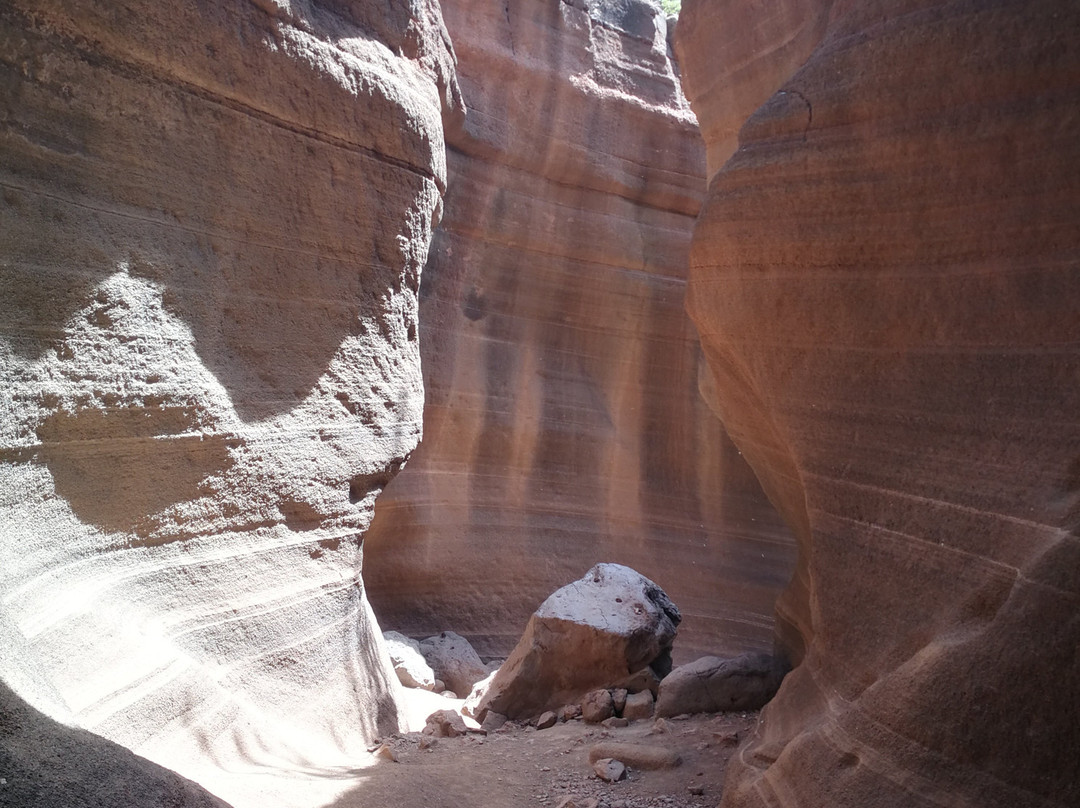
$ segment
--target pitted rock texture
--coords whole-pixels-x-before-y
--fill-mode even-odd
[[[738,755],[724,791],[724,808],[771,806],[1063,806],[1080,804],[1080,701],[1066,684],[1080,678],[1080,424],[1080,118],[1079,6],[1066,2],[905,2],[889,5],[855,2],[820,3],[829,23],[804,63],[753,102],[762,104],[741,129],[739,149],[713,179],[692,247],[689,306],[700,330],[724,421],[800,539],[800,575],[780,604],[784,641],[799,664],[763,713],[756,736]],[[709,38],[701,32],[678,43],[693,103],[709,133],[730,91],[712,74]],[[703,19],[752,12],[745,3],[687,0],[686,11]],[[795,24],[775,42],[795,41],[804,30]]]
[[[467,637],[483,657],[509,654],[532,612],[551,592],[600,560],[618,561],[663,582],[685,615],[676,652],[688,661],[705,653],[771,649],[773,601],[792,573],[795,544],[751,472],[699,395],[700,350],[683,306],[689,236],[702,194],[704,159],[699,135],[677,83],[663,15],[647,3],[447,0],[442,9],[454,43],[466,114],[448,129],[449,191],[421,286],[421,339],[426,387],[425,438],[407,467],[381,497],[366,546],[365,581],[380,620],[418,638],[449,627]]]
[[[671,651],[681,620],[680,610],[656,583],[624,565],[601,562],[579,579],[559,589],[545,600],[530,619],[519,642],[491,680],[474,713],[481,720],[488,709],[511,718],[534,718],[544,711],[578,702],[594,689],[616,687],[630,675],[648,666],[664,675],[671,669]],[[600,721],[616,712],[607,689],[597,692],[604,702],[604,716],[592,716],[589,698],[581,706],[586,721]]]
[[[369,738],[397,727],[396,687],[362,589],[360,544],[379,491],[403,463],[420,435],[422,396],[416,321],[418,284],[445,178],[441,116],[456,94],[452,62],[435,3],[383,6],[336,2],[127,2],[15,0],[0,7],[0,640],[0,677],[36,708],[113,739],[241,804],[293,804],[280,792],[253,799],[218,767],[240,771],[264,764],[315,767],[353,761]],[[304,785],[310,800],[334,784]]]

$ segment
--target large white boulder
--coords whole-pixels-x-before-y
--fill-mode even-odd
[[[631,674],[650,665],[661,677],[671,669],[670,651],[681,619],[680,611],[657,584],[626,566],[601,562],[588,571],[585,576],[553,593],[531,617],[521,640],[494,677],[476,712],[481,717],[489,709],[512,718],[530,717],[575,701],[591,690],[618,686]]]

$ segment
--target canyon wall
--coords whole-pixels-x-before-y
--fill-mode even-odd
[[[886,5],[857,2],[786,2],[773,14],[723,0],[686,0],[677,42],[689,96],[710,143],[710,187],[692,245],[689,302],[715,382],[715,406],[801,543],[800,573],[781,602],[781,638],[801,663],[763,714],[756,737],[736,755],[722,802],[726,806],[1071,806],[1080,804],[1080,702],[1073,685],[1080,677],[1080,202],[1080,6],[1066,2],[906,0]]]
[[[353,766],[371,737],[397,728],[396,686],[361,586],[361,545],[377,495],[419,440],[423,396],[417,337],[417,288],[446,179],[441,117],[458,103],[451,50],[435,2],[360,4],[333,0],[98,3],[66,0],[15,0],[0,7],[0,642],[0,676],[18,695],[8,708],[25,711],[19,701],[123,744],[232,798],[235,786],[223,770]],[[333,783],[325,779],[295,784],[309,803]],[[282,785],[272,798],[246,798],[259,805],[291,801]]]
[[[514,646],[533,610],[552,592],[602,560],[628,564],[662,585],[684,613],[675,657],[771,648],[773,601],[790,576],[794,543],[755,478],[699,395],[700,350],[683,306],[689,237],[703,191],[704,153],[668,50],[667,19],[647,2],[509,0],[506,4],[448,0],[442,10],[455,48],[466,115],[447,128],[449,191],[421,286],[420,334],[427,399],[424,442],[380,499],[366,546],[365,581],[382,625],[422,637],[448,627],[469,637],[484,655],[505,655]]]

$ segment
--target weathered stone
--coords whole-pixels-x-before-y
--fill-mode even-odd
[[[684,714],[757,710],[766,704],[775,694],[783,677],[783,672],[774,657],[764,654],[747,654],[731,659],[705,657],[676,668],[661,681],[655,711],[657,716],[668,717]]]
[[[419,642],[394,631],[385,631],[383,635],[391,662],[400,682],[407,687],[435,690],[436,680],[432,669],[421,653]]]
[[[428,717],[423,733],[437,737],[456,737],[467,734],[468,729],[461,716],[453,710],[445,709],[434,712]]]
[[[613,686],[647,664],[665,673],[670,666],[670,651],[681,616],[678,609],[656,584],[627,567],[615,564],[596,564],[585,576],[553,593],[533,615],[513,652],[496,674],[479,706],[489,708],[512,717],[531,716],[576,700],[593,688]]]
[[[466,699],[462,708],[462,713],[475,719],[482,720],[484,714],[480,712],[480,705],[484,698],[498,668],[490,672],[482,679],[475,684]]]
[[[621,761],[608,758],[602,758],[592,761],[592,768],[597,777],[606,782],[616,782],[626,778],[626,767]]]
[[[648,719],[653,716],[654,710],[654,701],[652,693],[648,689],[641,692],[629,694],[627,697],[623,712],[623,716],[630,720]]]
[[[614,711],[617,716],[621,715],[625,706],[628,694],[628,690],[624,688],[612,688],[610,691],[612,698],[613,707]]]
[[[1080,4],[1058,0],[902,0],[882,16],[879,3],[796,0],[763,6],[725,0],[687,1],[676,35],[687,88],[713,152],[721,129],[740,132],[738,152],[725,148],[710,159],[711,188],[694,236],[688,301],[711,369],[712,401],[799,539],[802,561],[778,608],[779,642],[796,664],[728,772],[724,808],[760,808],[795,794],[799,806],[1080,805],[1079,699],[1063,693],[1062,683],[1080,681],[1079,545],[1080,347],[1080,138],[1077,134]],[[745,49],[723,47],[748,32]],[[733,101],[733,86],[753,89]]]
[[[602,726],[610,729],[627,727],[629,723],[628,718],[612,716],[612,717],[607,718],[600,722]]]
[[[651,668],[646,667],[638,671],[619,684],[621,687],[632,693],[649,690],[654,697],[658,694],[660,679]]]
[[[376,758],[381,761],[397,763],[398,759],[396,754],[392,747],[388,744],[384,743],[379,746],[373,753]]]
[[[481,728],[488,733],[494,732],[504,726],[508,720],[505,716],[493,711],[488,711],[485,716],[481,724]]]
[[[560,707],[557,712],[558,719],[564,722],[573,720],[581,717],[582,713],[581,706],[577,704],[571,704]]]
[[[457,694],[468,696],[477,682],[485,678],[488,674],[484,665],[468,640],[452,631],[444,631],[437,635],[426,639],[420,642],[420,650],[438,678],[445,682],[447,688]]]
[[[365,751],[371,738],[398,730],[398,688],[364,594],[360,547],[376,497],[406,461],[421,433],[423,391],[417,335],[418,279],[446,184],[442,116],[454,102],[453,58],[434,0],[399,3],[393,16],[367,2],[5,0],[0,6],[0,571],[0,678],[55,719],[87,726],[241,803],[263,786],[251,765],[312,767]],[[308,801],[329,804],[335,785],[313,779]]]
[[[586,723],[599,723],[613,716],[614,712],[613,702],[609,691],[604,689],[589,692],[581,702],[581,711],[583,719]]]
[[[665,16],[655,5],[619,0],[443,0],[440,6],[457,55],[457,72],[469,114],[447,126],[449,188],[424,275],[419,323],[425,385],[424,440],[379,502],[375,521],[365,537],[365,581],[380,621],[419,638],[448,627],[468,636],[482,657],[510,654],[536,604],[601,558],[625,564],[660,582],[688,616],[680,630],[680,662],[706,654],[771,650],[774,604],[795,566],[794,540],[696,388],[705,366],[683,303],[689,236],[705,186],[704,145],[679,91],[678,68],[668,53]]]
[[[556,714],[550,710],[540,715],[536,723],[536,728],[539,730],[547,729],[555,725],[558,721]]]
[[[593,745],[590,749],[588,757],[591,763],[604,758],[616,758],[632,768],[644,770],[657,770],[674,768],[681,764],[681,758],[675,751],[662,746],[630,743],[604,742]]]

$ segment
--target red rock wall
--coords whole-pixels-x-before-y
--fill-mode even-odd
[[[1080,804],[1080,702],[1072,683],[1080,680],[1080,238],[1080,7],[1070,2],[909,2],[823,2],[801,19],[825,19],[818,42],[776,49],[778,62],[747,78],[769,55],[719,71],[714,64],[724,33],[691,28],[678,42],[692,102],[707,132],[726,133],[747,109],[727,107],[725,101],[751,85],[762,92],[739,134],[739,149],[713,178],[692,246],[689,308],[700,330],[724,421],[800,539],[801,577],[781,602],[785,641],[802,661],[763,715],[756,738],[740,751],[727,784],[723,806],[1072,806]],[[687,0],[686,19],[739,21],[753,31],[774,24],[740,3]],[[806,30],[795,22],[770,41],[797,42]]]
[[[704,164],[700,136],[681,94],[667,50],[665,18],[646,3],[478,2],[451,0],[442,9],[456,52],[467,116],[448,131],[448,196],[421,286],[420,334],[427,397],[424,440],[401,475],[384,491],[366,541],[365,581],[382,626],[421,636],[448,628],[467,635],[484,654],[505,655],[514,646],[533,610],[551,593],[602,560],[627,564],[661,584],[684,612],[676,657],[771,647],[772,601],[791,573],[793,543],[750,471],[698,394],[700,349],[683,307],[688,240],[702,193]]]

